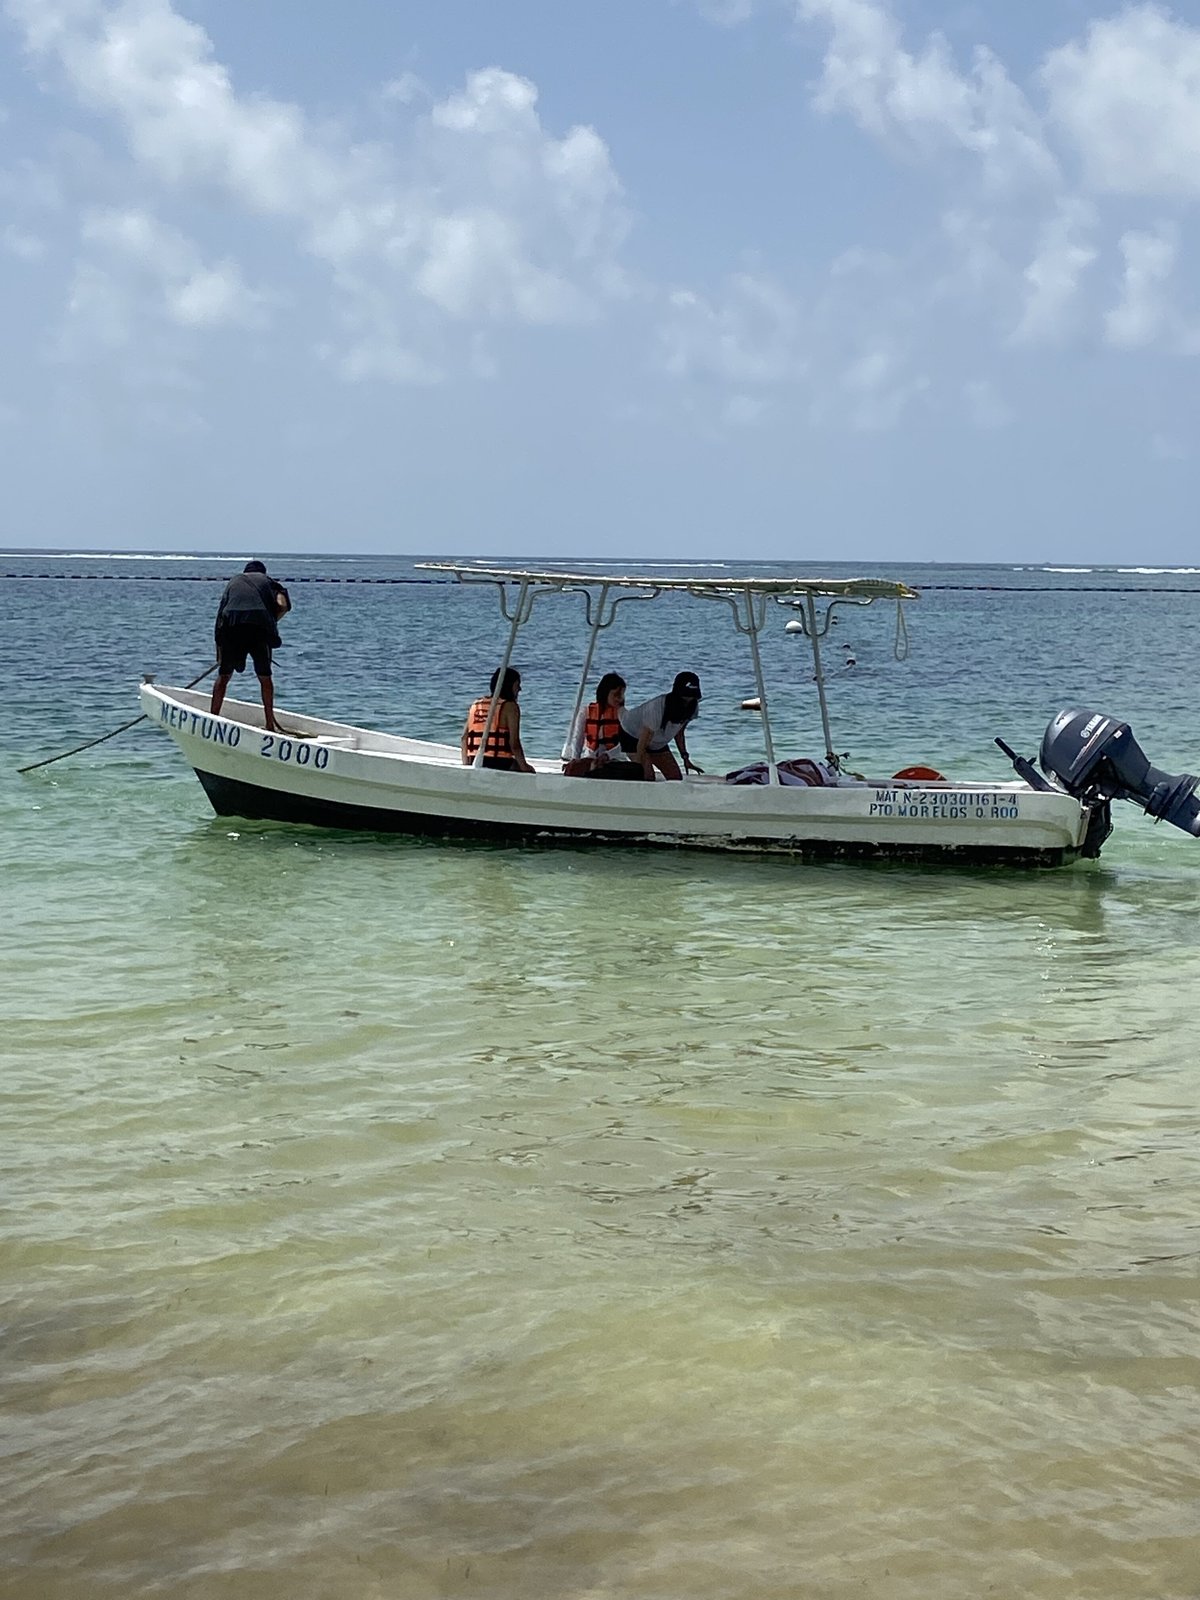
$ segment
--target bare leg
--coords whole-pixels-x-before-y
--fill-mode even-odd
[[[673,781],[681,781],[682,773],[679,766],[670,750],[666,749],[659,751],[653,750],[647,751],[651,761],[664,778]]]
[[[230,674],[217,676],[213,689],[210,706],[210,712],[214,715],[219,714],[222,706],[230,679]]]
[[[272,732],[277,731],[274,718],[273,701],[273,683],[271,677],[259,677],[259,682],[264,712],[264,725],[267,731]]]

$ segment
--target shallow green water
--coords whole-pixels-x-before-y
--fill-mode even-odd
[[[667,1600],[1024,1595],[1056,1600],[1194,1597],[1200,1565],[1197,1096],[1198,844],[1126,812],[1102,862],[1059,874],[871,870],[694,857],[438,846],[217,821],[163,736],[145,729],[22,781],[11,767],[122,720],[140,668],[201,655],[212,591],[195,586],[58,585],[71,642],[60,695],[25,673],[64,616],[17,582],[9,680],[23,686],[5,738],[2,1110],[4,1348],[0,1595],[40,1600],[163,1595],[209,1600],[463,1596]],[[996,611],[1004,649],[979,637],[978,601],[922,602],[907,668],[885,673],[867,629],[854,632],[875,739],[891,755],[918,728],[922,751],[999,777],[985,744],[998,731],[1029,748],[1058,702],[1046,680],[1095,667],[1080,656],[1079,607],[1101,607],[1107,709],[1130,717],[1153,759],[1177,769],[1197,761],[1177,679],[1148,680],[1150,658],[1182,659],[1195,598],[1145,596],[1126,636],[1116,600],[1060,597],[1063,637]],[[405,590],[399,635],[376,627],[389,599],[302,590],[282,698],[336,715],[372,696],[378,719],[436,733],[474,683],[469,632],[446,632],[446,594]],[[735,748],[746,736],[704,638],[705,720],[692,749]],[[538,658],[547,702],[570,701],[550,635]],[[663,636],[629,637],[629,656],[657,662]],[[316,633],[353,614],[361,635]]]

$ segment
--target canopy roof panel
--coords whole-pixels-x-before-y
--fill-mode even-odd
[[[644,591],[689,593],[696,595],[724,595],[749,592],[778,596],[807,596],[853,599],[895,598],[918,599],[918,592],[900,581],[878,578],[826,579],[789,576],[762,576],[703,578],[669,578],[647,575],[639,576],[497,568],[441,562],[417,562],[418,569],[448,573],[462,581],[480,580],[495,583],[522,583],[550,588],[573,589],[625,588]]]

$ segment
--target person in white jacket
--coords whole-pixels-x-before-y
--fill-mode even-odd
[[[597,686],[595,699],[580,710],[562,754],[564,774],[568,776],[612,779],[641,779],[645,777],[642,765],[633,763],[622,749],[620,716],[625,704],[626,682],[618,673],[608,672],[603,675]]]

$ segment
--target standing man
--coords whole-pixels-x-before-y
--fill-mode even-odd
[[[282,643],[278,633],[278,619],[292,608],[286,587],[268,576],[263,561],[250,560],[241,573],[228,581],[219,604],[215,624],[218,675],[213,689],[210,711],[219,714],[231,676],[245,670],[248,655],[258,678],[264,712],[264,726],[269,733],[277,731],[274,717],[271,651]]]

